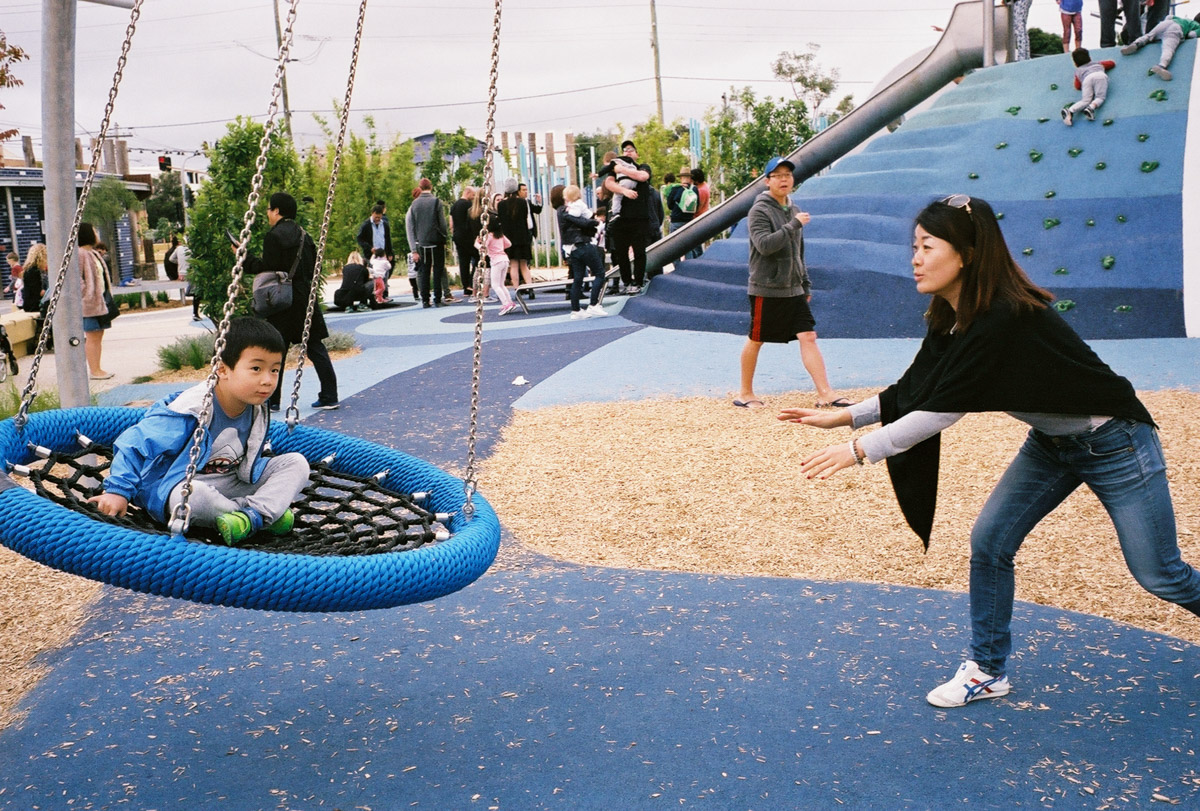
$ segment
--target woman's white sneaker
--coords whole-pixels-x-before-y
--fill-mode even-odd
[[[959,707],[978,699],[999,697],[1008,694],[1010,690],[1009,682],[1006,676],[993,677],[983,672],[974,661],[968,660],[961,665],[953,678],[928,693],[927,700],[931,705],[944,708]]]

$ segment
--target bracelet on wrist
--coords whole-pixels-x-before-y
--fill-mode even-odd
[[[865,460],[865,454],[862,453],[857,443],[857,439],[852,439],[849,443],[850,449],[857,465],[863,465]]]

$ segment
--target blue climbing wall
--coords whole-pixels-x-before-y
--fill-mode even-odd
[[[1078,99],[1069,55],[1047,57],[973,72],[930,107],[798,189],[793,199],[814,218],[806,230],[806,257],[814,284],[813,309],[824,337],[898,337],[922,335],[925,298],[914,291],[909,260],[912,218],[929,200],[957,192],[986,198],[998,212],[1009,248],[1034,281],[1054,292],[1067,320],[1086,338],[1183,337],[1182,188],[1187,107],[1196,44],[1183,44],[1171,65],[1174,81],[1167,83],[1147,73],[1159,54],[1157,44],[1124,58],[1117,49],[1094,49],[1093,59],[1113,59],[1108,97],[1093,123],[1078,115],[1072,128],[1061,122],[1060,109]],[[749,324],[745,295],[747,246],[744,221],[728,239],[713,244],[703,258],[682,263],[675,273],[655,280],[648,295],[629,303],[623,314],[634,320],[679,328],[743,333]]]

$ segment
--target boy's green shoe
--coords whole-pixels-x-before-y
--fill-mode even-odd
[[[250,536],[254,531],[252,522],[249,516],[241,511],[233,511],[219,516],[216,520],[216,527],[227,545],[233,545]]]
[[[279,518],[268,527],[268,531],[274,535],[281,536],[287,534],[292,531],[294,524],[294,515],[292,509],[288,508]]]

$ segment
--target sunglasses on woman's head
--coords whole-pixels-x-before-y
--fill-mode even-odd
[[[956,194],[944,198],[941,202],[952,207],[960,209],[965,209],[969,216],[973,214],[970,205],[971,199],[969,195],[960,194]]]

